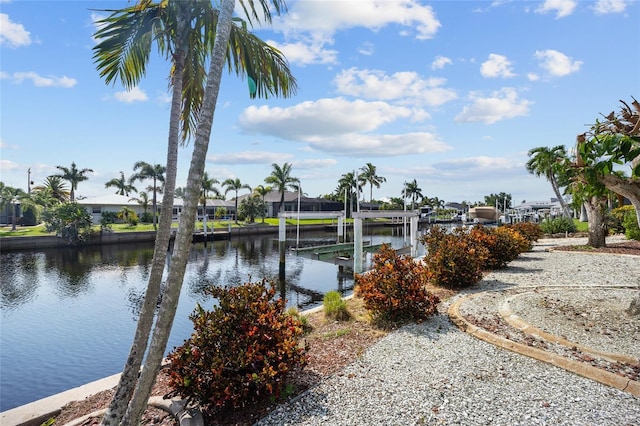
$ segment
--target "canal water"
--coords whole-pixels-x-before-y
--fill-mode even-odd
[[[128,354],[149,275],[154,245],[146,243],[96,246],[78,248],[70,247],[24,252],[2,253],[0,260],[1,319],[0,328],[0,411],[4,411],[122,371]],[[180,301],[168,346],[168,351],[179,345],[192,333],[192,324],[188,318],[198,303],[210,310],[215,302],[203,293],[203,289],[211,285],[235,285],[264,278],[278,280],[279,260],[277,236],[269,236],[234,238],[226,241],[192,244]],[[347,295],[353,290],[353,275],[351,271],[341,272],[337,265],[296,254],[294,250],[287,250],[285,274],[287,304],[304,309],[321,304],[323,295],[330,290],[338,290]],[[374,244],[389,243],[396,249],[404,245],[404,238],[398,229],[387,228],[367,231],[364,238]],[[287,234],[287,246],[325,244],[335,240],[335,235],[326,233],[302,233],[299,237]]]

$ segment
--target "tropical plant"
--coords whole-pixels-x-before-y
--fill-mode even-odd
[[[55,204],[69,201],[70,193],[67,188],[62,177],[54,175],[46,177],[42,185],[39,185],[32,188],[32,193],[43,194],[43,200],[47,200],[43,204],[44,207],[49,207]]]
[[[124,205],[121,210],[117,212],[117,217],[125,222],[131,226],[135,226],[137,225],[139,220],[137,215],[134,210],[129,207],[125,206]]]
[[[588,132],[578,135],[576,145],[576,160],[573,165],[577,171],[576,178],[591,185],[597,182],[612,191],[629,199],[635,210],[640,228],[640,103],[634,98],[630,106],[620,99],[622,106],[619,113],[612,112],[604,117],[602,121],[597,120]],[[628,176],[613,169],[617,165],[625,165],[630,167],[632,173]]]
[[[416,262],[410,257],[398,255],[390,246],[385,244],[374,254],[372,270],[365,274],[355,276],[356,294],[363,299],[365,308],[373,315],[375,320],[381,322],[401,323],[410,320],[420,322],[435,313],[439,298],[425,289],[429,279],[429,273],[421,262]]]
[[[0,189],[0,196],[1,204],[7,208],[11,212],[10,216],[11,216],[12,229],[15,230],[16,228],[17,216],[17,202],[28,198],[28,194],[23,190],[19,188],[15,188],[2,184],[2,186]]]
[[[73,202],[75,201],[75,192],[78,186],[78,183],[88,180],[87,173],[93,173],[94,171],[88,168],[78,169],[75,162],[72,162],[71,167],[68,168],[63,166],[55,166],[63,173],[55,175],[69,182],[71,187],[70,194],[70,201]]]
[[[255,188],[254,187],[254,192],[261,197],[263,208],[260,214],[262,218],[262,223],[264,223],[266,214],[267,213],[265,200],[265,196],[270,193],[273,189],[271,186],[267,186],[259,185]]]
[[[143,209],[143,212],[146,214],[150,206],[151,201],[149,200],[149,196],[147,192],[143,191],[138,194],[138,197],[133,197],[128,200],[130,201],[134,201],[140,205]]]
[[[131,179],[127,180],[124,175],[125,174],[120,170],[120,178],[114,178],[109,181],[105,183],[105,188],[115,187],[117,189],[116,194],[121,195],[129,196],[133,192],[137,192],[137,190],[133,184]]]
[[[338,182],[338,186],[336,190],[336,195],[346,203],[348,207],[346,213],[349,217],[351,212],[355,210],[353,203],[357,200],[354,200],[354,195],[358,189],[358,183],[353,172],[349,172],[342,175]]]
[[[566,218],[552,218],[543,220],[540,224],[541,230],[546,234],[559,234],[572,233],[576,232],[576,227],[574,222],[570,218]]]
[[[203,210],[203,219],[204,231],[206,235],[207,229],[207,200],[209,197],[209,193],[212,192],[217,196],[220,196],[220,191],[213,185],[219,183],[217,179],[209,177],[207,172],[204,172],[202,181],[201,192],[201,198]],[[205,245],[206,243],[206,237],[205,239]]]
[[[550,183],[554,192],[562,207],[564,217],[570,217],[570,212],[567,204],[562,196],[558,182],[558,174],[562,172],[563,164],[568,157],[564,145],[559,145],[552,148],[544,147],[539,147],[533,148],[528,151],[528,155],[530,158],[526,164],[526,169],[536,176],[544,176]]]
[[[189,98],[196,92],[182,89],[180,74],[195,87],[199,81],[195,74],[181,73],[181,61],[174,61],[171,123],[179,123],[181,110],[175,111],[173,107],[181,104],[181,95],[188,99],[187,104],[202,106],[196,115],[182,113],[185,123],[196,123],[186,118],[197,118],[197,125],[182,214],[180,218],[167,283],[144,368],[136,382],[138,361],[145,351],[138,349],[146,345],[149,334],[138,328],[130,356],[108,413],[103,417],[103,424],[138,424],[149,396],[163,357],[176,308],[185,269],[196,213],[204,168],[222,70],[228,52],[238,74],[243,73],[251,77],[257,88],[250,96],[272,94],[288,96],[295,91],[295,83],[281,54],[248,32],[244,26],[233,25],[232,18],[235,0],[222,0],[220,9],[211,14],[193,14],[194,10],[211,7],[210,1],[188,1],[163,1],[157,6],[167,13],[163,16],[165,20],[139,18],[138,12],[157,5],[146,1],[125,10],[142,23],[147,22],[153,24],[144,37],[130,37],[131,33],[140,29],[143,25],[117,26],[130,17],[121,18],[116,11],[109,19],[115,28],[100,30],[115,50],[120,49],[120,58],[111,62],[127,77],[133,76],[125,71],[135,70],[134,77],[142,75],[148,55],[148,46],[156,35],[163,46],[174,46],[171,42],[176,41],[183,52],[203,52],[202,61],[190,61],[204,69],[204,57],[211,51],[211,59],[202,98]],[[150,306],[158,298],[153,298],[151,292],[159,293],[164,261],[155,262],[163,250],[166,255],[171,219],[171,205],[175,191],[175,182],[172,177],[165,186],[166,192],[154,254],[154,262],[144,306]],[[256,3],[240,1],[250,23],[252,19],[270,21],[273,13],[278,13],[286,7],[281,0],[260,0],[261,12],[256,11]],[[168,148],[167,176],[175,176],[177,168],[177,147],[177,133],[172,137],[177,126],[170,125]],[[149,324],[154,311],[145,310],[152,316],[142,314],[138,324]],[[215,43],[201,43],[201,35],[208,37],[214,34]],[[155,32],[153,25],[165,26],[173,30]],[[124,39],[142,43],[123,43],[118,31],[125,35]],[[179,52],[168,49],[173,59],[180,58]],[[105,64],[110,57],[119,56],[107,50]],[[195,46],[187,47],[181,42],[195,43]],[[128,78],[129,86],[133,86],[136,80]],[[122,417],[122,408],[128,406],[126,414]],[[121,61],[132,52],[129,61]],[[137,383],[132,398],[131,389]],[[176,37],[165,41],[164,36]],[[115,37],[110,36],[111,31],[117,32]],[[211,31],[203,31],[204,26]]]
[[[229,178],[223,181],[221,185],[225,188],[225,195],[230,191],[235,191],[235,197],[234,199],[235,203],[235,223],[238,223],[238,192],[243,189],[247,189],[247,190],[251,191],[251,187],[247,184],[242,183],[239,178],[234,179]]]
[[[503,193],[505,192],[501,192],[497,194],[492,193],[489,195],[484,197],[484,204],[488,206],[496,206],[500,210],[504,211],[509,208],[511,208],[512,198],[511,194]]]
[[[91,214],[82,206],[75,202],[62,203],[50,211],[45,213],[43,218],[46,224],[46,228],[51,231],[55,231],[57,236],[63,239],[67,244],[76,245],[87,239],[91,232],[92,220]]]
[[[372,195],[373,187],[380,188],[382,183],[386,182],[386,178],[378,175],[377,174],[376,166],[371,163],[367,163],[365,166],[360,169],[359,179],[364,182],[370,184],[370,202],[374,201],[373,200]]]
[[[139,161],[134,164],[133,169],[135,173],[131,176],[130,181],[132,183],[139,180],[140,181],[151,179],[153,183],[149,188],[152,193],[152,208],[154,229],[157,229],[157,194],[163,192],[159,183],[165,183],[165,177],[166,167],[159,164],[152,165],[143,161]],[[171,205],[170,210],[173,210],[173,205]],[[163,211],[164,209],[164,202],[163,204]]]
[[[169,355],[169,384],[184,398],[214,412],[230,407],[237,407],[271,398],[279,398],[285,388],[287,376],[307,363],[305,348],[297,342],[303,333],[302,324],[293,316],[285,313],[285,300],[276,297],[275,285],[263,281],[255,283],[246,283],[240,286],[227,288],[215,287],[205,291],[217,299],[218,303],[210,312],[198,305],[190,318],[194,325],[194,334]]]
[[[420,241],[427,247],[427,254],[424,259],[424,263],[429,272],[430,280],[434,285],[449,288],[464,288],[475,284],[482,279],[482,267],[489,254],[485,246],[470,238],[467,230],[459,227],[450,234],[443,227],[435,226],[430,228],[429,232],[420,237]]]
[[[405,182],[405,184],[401,194],[403,197],[411,199],[411,210],[415,209],[416,205],[416,202],[418,198],[422,199],[423,197],[422,191],[418,184],[416,179],[412,179],[414,180],[410,182]]]
[[[351,319],[351,314],[348,309],[346,303],[341,294],[337,291],[333,290],[326,293],[323,298],[323,310],[326,318],[333,321],[347,321]]]
[[[238,219],[245,220],[250,223],[254,223],[256,217],[264,213],[265,208],[264,204],[259,195],[251,195],[242,200],[240,204],[238,214]]]
[[[286,162],[281,166],[276,163],[272,164],[273,169],[270,175],[264,180],[266,184],[271,184],[280,194],[280,202],[278,210],[280,212],[284,212],[284,199],[285,191],[289,188],[297,188],[300,182],[298,178],[291,176],[292,165]]]

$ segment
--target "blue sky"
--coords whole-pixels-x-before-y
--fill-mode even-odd
[[[274,21],[272,27],[256,29],[257,35],[283,51],[299,84],[296,96],[286,99],[250,100],[246,80],[224,73],[205,170],[220,181],[232,177],[254,187],[263,183],[273,164],[289,162],[306,195],[315,196],[333,192],[341,175],[372,163],[387,181],[373,191],[373,198],[399,197],[404,182],[416,179],[424,195],[447,201],[482,201],[489,193],[510,192],[514,202],[546,200],[553,196],[549,183],[526,172],[527,150],[537,146],[573,145],[577,134],[585,131],[601,114],[619,109],[619,101],[640,97],[640,56],[636,50],[640,32],[640,4],[636,1],[609,0],[595,1],[552,0],[542,1],[322,1],[288,1],[289,13]],[[131,93],[118,84],[107,86],[99,77],[91,58],[96,20],[108,14],[94,10],[126,7],[127,1],[0,1],[1,181],[10,186],[26,189],[28,168],[36,185],[57,171],[56,166],[92,168],[88,181],[80,183],[76,196],[101,195],[114,192],[103,185],[122,171],[131,176],[134,162],[165,163],[170,98],[167,90],[168,62],[153,56],[147,75]],[[177,186],[185,186],[192,146],[181,149]]]

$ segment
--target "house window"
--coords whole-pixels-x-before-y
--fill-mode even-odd
[[[92,214],[100,214],[102,213],[102,209],[101,206],[93,206],[92,209]]]

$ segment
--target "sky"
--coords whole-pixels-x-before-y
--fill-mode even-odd
[[[619,110],[620,101],[640,97],[640,2],[615,0],[478,1],[350,0],[318,1],[287,1],[288,13],[273,20],[272,26],[253,29],[259,37],[283,52],[297,81],[297,93],[289,98],[250,99],[247,81],[225,70],[218,99],[205,170],[220,182],[231,177],[253,187],[263,184],[274,164],[292,163],[292,175],[300,179],[303,193],[312,197],[333,193],[341,176],[371,163],[386,181],[373,190],[373,198],[400,197],[404,183],[416,179],[423,195],[450,202],[482,202],[487,194],[506,192],[514,201],[546,201],[554,196],[549,182],[526,171],[529,150],[536,147],[573,146],[577,135],[586,131],[600,115]],[[35,186],[59,171],[55,166],[90,168],[89,179],[79,184],[76,196],[93,197],[115,192],[104,184],[122,173],[129,177],[136,162],[165,164],[169,114],[168,61],[153,52],[146,76],[129,92],[118,83],[107,85],[99,76],[92,58],[98,20],[109,15],[104,10],[127,7],[128,1],[60,1],[0,0],[0,182],[27,191],[28,169]],[[177,186],[185,186],[192,148],[192,143],[180,149]],[[369,200],[369,186],[362,196]]]

